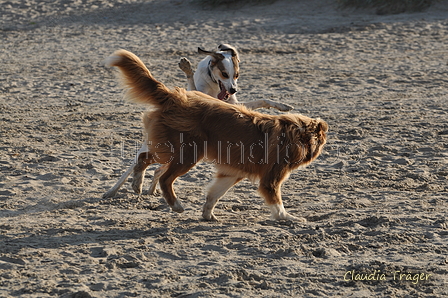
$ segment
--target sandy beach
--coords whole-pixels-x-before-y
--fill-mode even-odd
[[[359,297],[448,297],[448,2],[440,1],[424,12],[377,16],[374,10],[339,9],[334,0],[280,1],[267,5],[205,9],[188,0],[126,0],[30,1],[8,0],[0,6],[0,297]],[[241,60],[238,99],[245,102],[265,98],[292,105],[295,112],[329,122],[328,144],[316,162],[293,173],[282,189],[285,208],[290,214],[307,219],[307,223],[269,220],[270,213],[252,183],[246,179],[235,186],[219,201],[215,213],[220,222],[206,222],[200,217],[206,189],[214,174],[213,166],[202,162],[175,182],[175,189],[186,211],[180,215],[171,211],[160,195],[135,195],[128,181],[113,199],[101,198],[127,168],[142,142],[141,115],[146,106],[126,102],[114,69],[104,67],[103,60],[120,47],[138,54],[156,78],[169,86],[186,87],[186,78],[177,65],[182,56],[196,64],[204,57],[196,53],[198,45],[210,50],[225,42],[239,48]],[[146,189],[153,174],[154,166],[147,171]],[[260,110],[265,113],[280,114],[277,110]]]

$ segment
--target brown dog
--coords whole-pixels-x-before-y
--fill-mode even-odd
[[[134,171],[134,183],[141,186],[147,166],[155,163],[166,164],[167,169],[159,179],[164,198],[175,212],[184,212],[183,208],[177,199],[173,189],[173,183],[176,178],[186,173],[199,161],[203,159],[214,164],[217,170],[217,174],[207,193],[206,202],[203,208],[203,217],[208,220],[216,220],[213,210],[219,198],[225,194],[229,188],[244,178],[259,180],[259,191],[270,209],[274,219],[297,219],[286,212],[282,202],[280,190],[282,182],[287,179],[292,170],[310,163],[318,157],[326,141],[327,123],[322,120],[295,114],[275,116],[262,114],[238,105],[231,105],[197,91],[189,91],[179,88],[171,90],[161,83],[155,80],[149,71],[138,57],[126,50],[119,50],[105,60],[108,66],[115,66],[119,68],[125,83],[129,89],[127,95],[131,100],[151,105],[150,109],[144,114],[143,118],[146,142],[146,147],[139,156]]]

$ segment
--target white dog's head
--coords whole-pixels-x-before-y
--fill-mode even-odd
[[[238,90],[237,84],[237,80],[239,75],[239,56],[237,50],[233,47],[229,45],[225,44],[220,44],[217,52],[206,51],[201,48],[197,48],[199,53],[204,54],[211,56],[211,59],[209,67],[210,73],[211,78],[218,84],[219,84],[220,92],[218,95],[218,99],[223,100],[227,100],[229,96],[235,94]]]

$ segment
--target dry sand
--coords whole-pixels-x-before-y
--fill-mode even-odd
[[[230,9],[203,10],[188,1],[89,0],[67,1],[10,0],[1,3],[0,41],[0,297],[391,297],[446,297],[448,293],[448,223],[447,219],[448,167],[448,5],[443,0],[424,13],[377,16],[373,11],[337,10],[334,1],[280,1],[274,4]],[[200,164],[174,184],[186,210],[182,215],[171,212],[159,196],[134,195],[128,182],[114,199],[101,199],[102,194],[113,185],[128,165],[141,141],[140,115],[145,107],[122,101],[123,92],[116,79],[115,70],[103,67],[101,61],[115,50],[123,47],[139,55],[156,77],[170,86],[186,86],[186,80],[176,64],[183,55],[196,64],[202,57],[195,53],[199,45],[211,50],[224,41],[241,50],[240,100],[271,98],[294,106],[296,112],[325,119],[331,128],[325,152],[314,164],[293,174],[283,187],[285,206],[292,215],[307,217],[309,223],[273,222],[254,185],[245,180],[235,187],[219,202],[216,213],[221,222],[207,222],[200,220],[205,187],[213,177],[213,166]],[[354,281],[363,274],[374,280]]]

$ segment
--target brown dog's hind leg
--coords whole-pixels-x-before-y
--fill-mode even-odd
[[[154,171],[154,175],[149,188],[148,193],[150,195],[154,195],[156,192],[156,188],[159,182],[160,177],[163,175],[168,168],[169,164],[165,164],[161,166]]]

